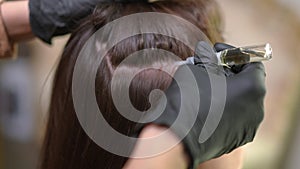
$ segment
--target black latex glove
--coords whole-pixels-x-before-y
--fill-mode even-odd
[[[217,60],[215,57],[214,51],[206,42],[200,42],[197,46],[196,51],[196,65],[187,65],[179,67],[174,77],[178,82],[173,81],[165,93],[167,98],[166,108],[160,117],[153,121],[153,123],[167,126],[171,126],[178,116],[181,107],[185,112],[184,120],[178,125],[171,130],[180,137],[184,135],[185,130],[195,121],[191,129],[183,140],[184,145],[191,159],[190,168],[195,168],[201,163],[228,153],[237,148],[253,140],[258,127],[263,119],[264,113],[265,79],[265,73],[263,63],[252,63],[242,66],[240,73],[231,73],[230,76],[225,75],[226,73],[223,68],[217,65]],[[212,87],[219,86],[210,82],[208,71],[214,78],[225,79],[226,100],[225,102],[221,95],[212,95]],[[210,127],[203,127],[206,120],[211,122],[215,120],[218,124],[210,137],[203,142],[199,142],[200,133],[209,133]],[[218,112],[210,112],[210,120],[208,117],[211,102],[218,106],[222,106],[223,100],[225,105],[223,114],[219,120]],[[186,68],[191,70],[197,82],[199,93],[193,92],[194,88],[192,80],[187,79]],[[200,104],[196,105],[194,101],[196,94],[200,94]],[[179,90],[179,83],[183,84]],[[183,101],[183,107],[179,106]],[[201,64],[197,64],[201,61]]]
[[[30,22],[33,33],[42,40],[47,43],[51,44],[51,38],[55,36],[70,33],[71,29],[75,26],[77,21],[87,16],[92,13],[93,9],[95,8],[97,4],[107,2],[132,2],[137,1],[141,2],[147,0],[29,0],[30,16]]]

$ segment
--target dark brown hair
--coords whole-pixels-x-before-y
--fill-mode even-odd
[[[53,88],[47,129],[44,142],[42,154],[41,169],[102,169],[108,168],[119,169],[123,167],[127,159],[110,153],[95,144],[86,134],[79,123],[75,113],[72,98],[72,77],[75,63],[81,49],[90,36],[105,24],[123,16],[135,13],[144,12],[160,12],[172,14],[182,17],[192,23],[203,31],[212,42],[221,41],[221,28],[219,12],[215,2],[212,0],[183,0],[173,1],[160,1],[149,3],[144,2],[138,3],[113,3],[101,4],[95,9],[93,14],[84,19],[71,36],[65,48],[56,71]],[[104,61],[100,64],[95,82],[96,88],[96,94],[99,107],[103,115],[110,125],[118,131],[126,135],[130,135],[135,123],[124,118],[116,109],[112,100],[110,90],[110,84],[114,69],[119,65],[121,61],[134,52],[147,48],[157,48],[167,50],[184,59],[194,54],[193,51],[182,43],[172,38],[155,34],[144,34],[134,36],[126,39],[119,43],[110,50],[104,58]],[[145,111],[150,107],[148,96],[153,89],[158,89],[165,90],[173,78],[159,69],[149,69],[141,72],[132,80],[130,88],[130,98],[132,103],[138,110]],[[157,62],[163,62],[163,56],[158,56]],[[175,65],[169,67],[175,71]],[[183,28],[173,28],[176,29],[185,29]]]

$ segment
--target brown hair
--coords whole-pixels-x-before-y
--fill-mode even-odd
[[[48,124],[42,152],[42,156],[41,169],[85,169],[108,168],[119,169],[123,167],[127,159],[110,153],[95,144],[86,134],[79,123],[75,113],[72,98],[72,77],[75,63],[80,51],[85,43],[96,31],[107,23],[126,15],[141,12],[160,12],[172,14],[179,16],[191,22],[203,31],[212,42],[221,41],[221,37],[220,18],[216,4],[213,0],[176,0],[172,1],[160,1],[149,3],[145,2],[137,3],[106,3],[101,4],[95,9],[93,14],[84,19],[78,27],[72,34],[65,48],[56,71],[54,82],[49,114]],[[184,45],[184,44],[173,38],[155,34],[145,34],[134,36],[126,39],[119,43],[110,50],[104,58],[104,61],[100,64],[95,82],[97,101],[100,109],[103,115],[109,124],[118,131],[126,135],[130,135],[135,123],[122,117],[115,107],[111,97],[110,84],[114,69],[119,65],[121,61],[134,52],[147,48],[157,48],[167,50],[184,59],[194,54],[193,50]],[[158,89],[165,90],[172,80],[171,76],[158,69],[147,69],[136,75],[132,81],[129,89],[131,102],[138,110],[143,111],[147,110],[150,106],[148,99],[149,93],[154,89]],[[158,56],[155,60],[159,63],[168,61],[162,56]],[[128,64],[125,70],[130,71],[131,67]],[[175,66],[170,66],[171,70],[175,71]],[[173,28],[176,29],[185,29],[183,28]]]

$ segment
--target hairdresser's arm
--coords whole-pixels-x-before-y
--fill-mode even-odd
[[[170,150],[154,157],[138,159],[129,159],[123,169],[139,169],[143,168],[144,169],[186,169],[188,166],[189,158],[188,160],[188,155],[185,153],[183,144],[181,143],[180,143]],[[167,128],[156,125],[149,125],[144,128],[139,136],[141,138],[145,138],[154,137],[160,134],[166,130],[166,129]],[[142,145],[137,142],[136,146],[133,153],[138,152],[143,152],[153,148],[153,146],[160,146],[162,143],[159,145],[154,145],[148,146]],[[165,140],[165,144],[170,144],[170,142],[177,142],[178,140],[177,136],[174,133],[174,135],[167,136],[169,137]]]
[[[186,169],[189,161],[188,156],[184,150],[184,146],[181,142],[180,144],[176,145],[173,149],[167,152],[152,158],[136,159],[129,159],[123,169],[141,169],[139,168],[148,169]],[[197,169],[241,169],[243,160],[242,155],[242,148],[236,150],[229,154],[223,156],[203,163],[198,166]],[[159,126],[151,124],[153,125],[149,125],[143,129],[140,135],[140,138],[145,138],[152,137],[158,135],[167,128]],[[153,144],[151,147],[148,146],[144,146],[137,144],[134,151],[147,151],[147,147],[148,148],[153,148]],[[167,144],[170,144],[171,141],[177,142],[177,136],[174,135],[169,137],[166,141]]]
[[[4,24],[7,31],[8,36],[11,41],[16,42],[27,39],[33,37],[31,30],[29,19],[29,13],[28,0],[24,0],[22,1],[16,1],[4,2],[1,6],[1,10],[3,21]]]
[[[226,154],[218,158],[210,160],[206,162],[200,164],[197,168],[198,169],[242,169],[243,167],[243,148],[239,148],[228,154]]]
[[[2,2],[0,8],[0,58],[7,58],[12,56],[14,52],[14,43],[17,42],[33,37],[33,35],[31,31],[29,20],[29,14],[28,1],[12,1],[10,2]]]

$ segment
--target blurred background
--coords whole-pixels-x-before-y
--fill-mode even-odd
[[[300,59],[298,54],[300,53],[300,0],[217,0],[221,6],[225,23],[225,31],[224,33],[227,43],[237,46],[263,44],[267,42],[272,45],[274,53],[273,59],[265,63],[267,75],[267,94],[265,103],[266,107],[266,111],[265,118],[254,142],[245,146],[245,158],[244,169],[298,169],[300,165],[300,146],[296,146],[300,141],[300,125],[298,125],[300,106]],[[68,36],[64,36],[55,39],[52,46],[47,45],[38,40],[27,42],[19,45],[18,56],[18,60],[0,60],[0,169],[35,169],[39,158],[39,150],[43,136],[47,114],[52,77],[58,58],[61,53]]]

